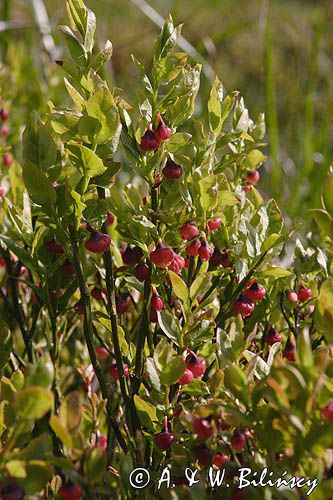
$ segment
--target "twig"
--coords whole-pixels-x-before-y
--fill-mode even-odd
[[[225,312],[224,315],[222,310],[225,305],[230,302],[234,299],[239,296],[239,295],[245,287],[257,270],[258,268],[263,262],[269,250],[265,250],[260,256],[257,261],[248,273],[239,284],[228,300],[224,300],[220,305],[220,310],[218,314],[215,319],[216,326],[221,326],[224,320]]]
[[[145,282],[144,289],[143,306],[142,323],[142,327],[138,334],[136,354],[135,365],[135,383],[133,389],[134,394],[138,392],[141,382],[142,378],[143,358],[143,353],[146,335],[148,339],[148,332],[149,326],[147,305],[149,301],[150,291],[150,282],[151,268],[149,265],[149,275]]]
[[[133,422],[136,418],[135,408],[133,402],[130,398],[128,389],[125,378],[122,357],[118,332],[118,328],[115,304],[115,296],[114,283],[112,259],[110,249],[103,253],[103,257],[106,275],[105,278],[107,293],[107,309],[111,324],[111,329],[114,352],[119,378],[120,387],[126,410],[126,415],[132,432],[133,430]],[[102,188],[98,188],[98,194],[100,199],[105,199],[105,190]],[[103,226],[104,233],[107,233],[107,228],[106,223]]]
[[[81,298],[84,310],[83,328],[85,339],[89,353],[90,358],[101,389],[102,395],[106,402],[106,406],[110,423],[121,447],[126,454],[127,451],[127,445],[120,431],[118,424],[112,414],[111,399],[101,366],[96,356],[96,355],[93,343],[93,330],[89,289],[86,284],[79,259],[79,251],[78,244],[73,233],[71,235],[71,241],[73,256],[73,263],[79,284]]]
[[[280,307],[283,315],[291,331],[296,335],[296,332],[294,327],[290,321],[286,312],[286,310],[283,301],[284,294],[285,293],[281,292],[280,297]]]
[[[33,361],[33,355],[31,343],[28,333],[25,327],[23,315],[18,299],[16,278],[13,274],[12,266],[9,251],[5,249],[2,253],[5,260],[9,279],[10,286],[12,291],[13,311],[15,317],[18,323],[21,332],[28,358],[29,363]]]

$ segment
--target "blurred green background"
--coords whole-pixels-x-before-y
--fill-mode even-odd
[[[210,88],[211,68],[216,72],[228,90],[239,90],[244,97],[251,115],[255,118],[261,111],[265,111],[267,127],[267,148],[270,158],[266,163],[259,188],[267,195],[276,197],[286,216],[296,222],[306,217],[307,209],[320,206],[321,185],[332,160],[333,62],[333,0],[191,0],[86,0],[87,5],[97,14],[97,41],[101,46],[108,37],[115,47],[112,62],[107,70],[111,85],[126,89],[126,99],[135,104],[138,74],[131,60],[132,53],[149,68],[153,50],[153,41],[158,32],[159,15],[165,17],[171,12],[177,24],[183,23],[183,36],[192,46],[195,52],[192,58],[205,61],[206,73],[202,78],[202,87],[197,111],[199,115]],[[43,115],[47,110],[46,101],[51,100],[58,104],[67,99],[62,81],[61,69],[51,60],[63,56],[63,41],[56,27],[66,21],[65,0],[2,0],[0,29],[1,59],[12,70],[2,69],[0,76],[4,90],[12,100],[12,142],[18,151],[20,134],[29,112],[36,110]]]

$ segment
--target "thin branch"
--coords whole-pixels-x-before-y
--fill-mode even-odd
[[[115,293],[114,284],[113,267],[110,249],[103,253],[103,257],[106,275],[105,279],[107,292],[107,309],[111,324],[112,342],[113,342],[114,352],[119,378],[120,387],[126,410],[127,422],[128,420],[131,431],[134,431],[133,423],[136,419],[136,414],[133,402],[130,398],[128,389],[124,373],[122,357],[118,332],[118,328],[115,304]],[[105,199],[105,190],[102,188],[98,188],[98,194],[100,199]],[[106,223],[103,226],[103,231],[107,234],[107,228]]]
[[[73,255],[73,263],[79,284],[81,299],[84,307],[83,330],[90,358],[92,364],[99,383],[103,398],[106,400],[106,405],[108,416],[114,432],[121,447],[126,454],[127,451],[127,445],[116,421],[112,414],[111,399],[101,366],[97,358],[93,343],[93,328],[91,311],[90,296],[89,290],[86,284],[79,257],[79,249],[78,244],[73,234],[71,236],[71,240]]]
[[[290,321],[286,312],[286,310],[283,301],[284,294],[285,293],[281,292],[280,297],[280,307],[285,320],[287,323],[291,331],[296,335],[296,331],[294,327]]]
[[[31,342],[27,331],[24,322],[23,312],[20,305],[18,297],[16,276],[13,273],[12,265],[10,255],[8,250],[2,251],[2,253],[5,260],[8,274],[9,283],[12,291],[13,313],[19,326],[25,346],[29,362],[33,362],[33,354]]]

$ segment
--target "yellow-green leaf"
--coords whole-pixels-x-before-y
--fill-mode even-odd
[[[41,387],[29,387],[18,392],[15,398],[14,403],[14,408],[18,416],[25,419],[38,419],[42,418],[45,414],[53,408],[54,404],[54,396],[52,392]]]

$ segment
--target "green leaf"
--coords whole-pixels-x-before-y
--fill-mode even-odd
[[[171,136],[167,143],[168,151],[172,153],[175,153],[188,144],[191,138],[191,135],[187,133],[181,132],[183,133],[176,133]]]
[[[0,233],[0,239],[8,248],[10,250],[18,257],[27,268],[36,272],[39,273],[40,270],[36,261],[31,257],[30,253],[20,246],[10,238],[8,236],[2,235]]]
[[[75,216],[77,221],[80,221],[81,216],[83,212],[86,207],[86,205],[82,202],[80,194],[73,190],[71,190],[70,194],[73,201],[74,202],[73,207]]]
[[[23,179],[26,187],[32,200],[37,204],[42,206],[53,205],[56,203],[57,196],[55,190],[47,176],[36,166],[32,162],[27,161],[23,168]]]
[[[16,459],[12,460],[11,460],[6,463],[5,467],[10,476],[14,478],[24,478],[27,476],[26,469],[26,465],[24,461],[20,460],[14,460]]]
[[[79,120],[78,127],[79,132],[85,142],[97,144],[101,144],[111,140],[118,130],[119,124],[120,122],[118,110],[112,95],[107,87],[103,86],[86,101],[85,106],[85,115]]]
[[[214,210],[217,205],[218,201],[218,188],[217,179],[215,175],[211,175],[203,178],[199,181],[200,195],[200,203],[203,210],[208,211]]]
[[[69,51],[73,59],[77,64],[81,66],[85,66],[87,62],[87,53],[85,48],[79,41],[74,33],[69,27],[64,25],[61,25],[58,27],[65,37]]]
[[[155,366],[154,360],[149,357],[147,358],[146,367],[149,378],[150,381],[154,389],[160,392],[161,388],[161,386],[159,374]]]
[[[76,106],[77,110],[82,110],[85,101],[81,94],[78,91],[67,78],[64,78],[64,82],[68,93]],[[78,119],[74,116],[69,116],[67,115],[62,119],[65,120],[66,126],[72,128],[72,127],[77,125]],[[51,118],[53,115],[52,113]]]
[[[96,18],[94,12],[92,11],[88,8],[86,8],[86,20],[85,27],[84,46],[87,52],[90,53],[92,52],[94,44],[94,36],[96,28]]]
[[[218,77],[216,77],[212,88],[210,93],[210,97],[208,101],[209,122],[211,131],[216,134],[220,134],[222,127],[222,108],[221,104],[223,100],[223,84],[219,81]]]
[[[82,145],[72,144],[68,144],[66,148],[68,155],[70,160],[77,169],[84,175],[92,177],[100,175],[104,173],[106,169],[102,161],[93,151],[86,147]]]
[[[153,423],[158,421],[156,411],[156,406],[149,402],[143,399],[139,396],[135,394],[134,399],[135,406],[142,424],[151,430],[154,430],[154,426]]]
[[[71,450],[73,445],[72,444],[72,439],[71,435],[63,424],[59,417],[56,415],[52,415],[49,420],[49,424],[51,428],[57,436],[60,439],[67,449],[67,450]]]
[[[182,356],[177,356],[170,361],[166,366],[162,372],[160,378],[161,384],[169,386],[175,384],[184,373],[186,368],[185,362]]]
[[[13,161],[10,167],[8,172],[9,174],[9,178],[13,200],[16,206],[20,206],[24,190],[24,185],[22,177],[22,169],[20,165],[15,161]]]
[[[330,278],[324,281],[320,289],[320,292],[318,297],[316,310],[315,312],[316,324],[318,332],[324,335],[326,339],[329,343],[333,342],[333,279]]]
[[[89,67],[90,68],[97,72],[103,65],[111,59],[113,51],[113,47],[111,41],[107,40],[105,44],[103,49],[97,54],[92,61]]]
[[[54,396],[52,392],[40,387],[29,387],[18,392],[15,398],[14,403],[14,408],[18,416],[24,419],[38,419],[42,418],[45,414],[53,408],[54,404]]]
[[[305,367],[309,367],[313,366],[313,358],[311,342],[308,328],[304,328],[299,335],[297,341],[297,352],[301,365]]]
[[[52,442],[51,435],[44,432],[43,434],[34,439],[30,439],[26,447],[15,456],[22,460],[28,461],[34,459],[38,459],[43,460],[52,453]]]
[[[268,365],[263,358],[249,350],[245,350],[244,352],[244,356],[248,361],[252,361],[254,364],[254,372],[255,376],[259,379],[261,379],[268,375],[270,370],[268,366]]]
[[[263,277],[270,277],[281,278],[290,276],[292,273],[289,271],[285,269],[278,267],[271,267],[259,273]]]
[[[51,466],[49,466],[47,462],[40,460],[30,460],[26,466],[27,476],[24,482],[25,492],[26,496],[30,496],[39,492],[45,487],[47,483],[51,478],[53,474],[53,470]]]
[[[235,194],[229,191],[223,190],[218,192],[218,207],[220,212],[224,210],[225,208],[235,206],[238,202],[239,204],[239,200]]]
[[[328,234],[333,234],[333,225],[332,218],[327,211],[326,211],[322,209],[312,209],[308,211],[313,217],[323,237],[324,237]]]
[[[32,163],[41,170],[48,170],[55,165],[57,157],[57,148],[50,132],[37,116],[35,116],[29,120],[28,124],[23,133],[23,148],[22,157],[24,161],[28,161]]]
[[[273,233],[274,234],[270,234],[267,238],[266,237],[262,245],[262,250],[264,251],[268,250],[267,251],[273,248],[283,242],[285,238],[283,237],[285,236],[281,235]]]
[[[240,316],[237,316],[230,326],[226,331],[221,331],[221,346],[222,356],[221,360],[223,364],[228,364],[237,360],[242,353],[244,348],[244,337],[243,328],[244,326],[243,321]]]
[[[25,371],[25,377],[26,381],[25,383],[26,387],[39,386],[49,390],[52,386],[54,377],[54,369],[53,365],[51,361],[47,361],[44,356],[39,359],[36,364],[29,364]]]
[[[86,8],[84,4],[83,0],[67,0],[66,5],[69,18],[70,18],[72,27],[77,29],[80,33],[83,38],[85,34],[86,20]]]
[[[153,357],[154,363],[156,367],[161,372],[166,365],[171,360],[173,356],[172,349],[168,341],[163,336],[155,348],[154,351]]]
[[[270,370],[274,362],[275,354],[282,349],[281,343],[277,342],[270,347],[269,354],[267,361],[267,364],[269,368]]]
[[[106,201],[102,199],[103,200],[95,199],[89,199],[86,203],[86,207],[83,213],[84,218],[94,227],[100,227],[105,222],[107,215],[107,208]]]
[[[190,295],[191,299],[195,298],[199,295],[204,295],[206,291],[210,288],[212,280],[211,275],[207,273],[200,273],[196,278],[192,284],[190,288]]]
[[[163,26],[161,33],[155,42],[155,56],[156,60],[166,58],[171,53],[176,44],[177,38],[180,33],[181,27],[175,28],[173,22],[171,15],[169,17]]]
[[[237,397],[244,403],[247,403],[247,398],[248,386],[246,377],[244,373],[238,366],[234,365],[230,365],[226,367],[224,375],[224,382],[226,387]]]
[[[189,299],[189,294],[187,286],[181,277],[172,271],[169,271],[169,275],[172,285],[173,290],[176,296],[181,299],[184,303],[187,303]]]
[[[12,382],[7,377],[3,376],[1,378],[1,387],[0,385],[1,391],[1,395],[2,399],[11,403],[17,393],[16,388]]]
[[[90,483],[95,483],[100,480],[104,476],[107,463],[106,454],[102,449],[98,448],[94,448],[88,452],[88,455],[85,464],[85,476]]]
[[[192,380],[192,382],[183,387],[182,388],[182,392],[192,396],[201,396],[206,395],[210,393],[209,389],[206,383],[200,379],[196,378]]]
[[[333,441],[332,437],[333,435],[333,423],[331,422],[325,423],[321,425],[318,425],[318,422],[314,422],[311,427],[303,442],[303,449],[307,450],[308,453],[313,453],[315,456],[322,457],[327,449],[332,447]]]
[[[179,333],[179,329],[175,321],[175,318],[168,313],[164,311],[160,311],[159,313],[158,311],[158,321],[159,325],[162,330],[166,335],[169,338],[177,345],[179,345],[178,339]]]
[[[65,399],[60,408],[60,412],[59,414],[61,421],[65,428],[71,432],[73,432],[79,427],[81,420],[83,411],[80,393],[77,391],[73,391],[66,395]]]
[[[27,244],[31,244],[33,240],[33,232],[31,212],[31,204],[28,193],[25,189],[23,196],[23,203],[22,226],[22,232],[24,239]]]
[[[260,150],[256,149],[248,153],[246,160],[246,164],[248,168],[253,169],[266,160],[267,158]]]

